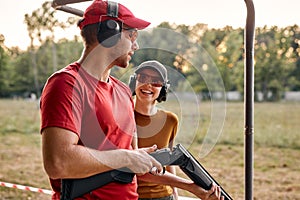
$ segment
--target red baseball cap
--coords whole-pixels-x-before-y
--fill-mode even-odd
[[[143,29],[150,25],[150,22],[137,18],[136,18],[130,10],[124,6],[122,4],[118,3],[118,16],[116,17],[107,16],[107,12],[108,2],[106,1],[98,0],[94,0],[92,4],[86,9],[84,13],[83,18],[81,21],[78,25],[80,29],[89,24],[93,24],[110,19],[114,19],[122,22],[128,26],[132,28]]]

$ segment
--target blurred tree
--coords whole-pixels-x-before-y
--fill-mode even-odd
[[[81,53],[83,48],[82,44],[78,41],[77,37],[75,37],[74,40],[70,41],[66,39],[62,39],[57,42],[56,45],[56,52],[58,60],[57,63],[58,69],[60,69],[77,60],[81,55]],[[53,73],[52,68],[46,67],[47,66],[51,66],[53,61],[51,58],[52,46],[52,41],[46,40],[40,47],[36,52],[38,66],[40,66],[39,77],[39,82],[44,84],[49,76]]]
[[[0,34],[0,96],[6,96],[7,86],[8,85],[7,80],[7,70],[8,72],[7,64],[8,56],[6,52],[5,51],[6,47],[4,45],[5,38],[3,34]]]
[[[188,50],[191,48],[191,44],[188,39],[188,27],[184,25],[179,25],[179,26],[175,24],[171,25],[167,22],[162,22],[159,26],[148,31],[141,32],[138,42],[139,42],[140,49],[136,52],[131,62],[133,66],[136,66],[143,62],[147,60],[151,60],[155,59],[178,72],[179,73],[170,73],[169,79],[172,80],[172,87],[176,87],[182,77],[184,69],[188,64],[186,58]]]
[[[288,41],[291,48],[287,55],[289,63],[294,64],[294,68],[290,73],[288,76],[288,86],[287,90],[296,91],[300,91],[300,27],[297,25],[293,25],[295,26],[287,27],[286,33],[289,33],[289,39]]]
[[[221,29],[208,29],[206,24],[197,24],[193,26],[170,24],[164,21],[159,26],[149,30],[141,31],[138,41],[140,47],[131,60],[131,67],[126,69],[113,68],[112,73],[127,84],[130,73],[126,73],[145,60],[155,59],[170,67],[172,71],[169,75],[172,87],[178,91],[186,91],[190,83],[195,92],[202,92],[210,99],[211,92],[224,90],[224,85],[226,91],[237,90],[243,93],[244,74],[243,43],[243,29],[234,29],[230,27],[225,27]],[[48,77],[53,73],[54,67],[58,69],[62,68],[79,58],[83,47],[80,40],[77,36],[73,40],[63,39],[56,42],[53,49],[54,35],[43,36],[48,30],[43,21],[46,14],[38,10],[25,18],[31,43],[27,51],[22,51],[17,48],[7,49],[3,44],[4,36],[0,37],[0,81],[1,97],[12,95],[23,95],[33,92],[39,94]],[[300,30],[299,26],[295,25],[283,28],[273,27],[256,28],[255,43],[255,91],[263,92],[263,100],[270,101],[277,101],[281,99],[284,91],[300,91]],[[57,59],[53,59],[54,48]],[[46,6],[43,10],[52,11]],[[52,26],[56,24],[53,18]],[[49,29],[54,31],[53,26]]]
[[[31,15],[25,13],[25,23],[27,24],[27,28],[30,39],[30,45],[29,49],[31,53],[31,58],[33,70],[34,80],[37,95],[40,96],[41,85],[39,81],[38,82],[39,69],[36,58],[36,52],[35,45],[36,43],[40,45],[46,40],[50,41],[52,46],[51,51],[52,49],[52,70],[53,72],[57,70],[57,55],[55,42],[55,28],[59,27],[60,28],[64,29],[70,25],[74,24],[76,21],[74,17],[69,17],[66,22],[59,22],[54,15],[56,11],[50,7],[53,2],[47,1],[42,4],[42,7],[37,9],[33,11]],[[49,66],[42,66],[43,68]],[[46,35],[49,33],[51,35]]]
[[[269,28],[265,27],[257,29],[257,34],[255,48],[255,61],[256,59],[255,68],[255,86],[256,90],[261,91],[263,95],[263,99],[269,101],[276,101],[280,100],[285,89],[288,85],[289,76],[295,67],[295,63],[291,62],[293,49],[290,45],[292,39],[290,34],[294,34],[287,28],[281,28],[281,29],[276,26]]]
[[[216,48],[218,57],[217,58],[216,63],[224,81],[225,89],[227,91],[239,90],[242,93],[243,89],[237,85],[243,84],[243,31],[240,29],[233,30],[232,27],[226,27],[224,30],[226,35]]]

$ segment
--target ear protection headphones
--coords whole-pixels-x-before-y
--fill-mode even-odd
[[[162,87],[160,91],[160,93],[157,99],[155,99],[159,102],[166,101],[167,97],[167,93],[170,86],[170,84],[168,80],[167,83],[165,83]],[[137,93],[135,93],[136,85],[137,74],[135,72],[135,74],[130,76],[129,80],[129,84],[128,84],[130,89],[132,93],[132,97],[133,96]]]
[[[103,46],[107,48],[109,48],[115,45],[120,40],[121,36],[122,27],[122,23],[112,19],[108,19],[110,20],[102,21],[100,20],[98,28],[97,37],[99,43]],[[113,17],[114,18],[118,18],[118,4],[117,2],[107,1],[107,13],[105,16]],[[102,17],[101,15],[100,18]]]

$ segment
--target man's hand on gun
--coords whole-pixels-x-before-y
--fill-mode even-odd
[[[155,145],[153,145],[153,146],[145,148],[140,148],[131,152],[133,154],[128,158],[132,160],[129,161],[130,165],[128,166],[127,166],[132,172],[138,175],[142,175],[147,173],[150,172],[151,174],[158,175],[163,173],[164,169],[160,162],[159,163],[156,159],[149,155],[149,153],[151,153],[157,150],[157,146]]]

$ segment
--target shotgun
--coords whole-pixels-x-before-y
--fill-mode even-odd
[[[196,184],[204,189],[209,190],[214,183],[221,187],[221,194],[225,200],[233,200],[225,191],[213,178],[205,169],[189,152],[182,144],[178,144],[171,150],[167,148],[158,150],[149,154],[152,156],[164,166],[172,165],[176,165],[180,167],[183,172]],[[100,187],[113,181],[126,184],[131,182],[135,174],[126,168],[124,168],[117,170],[113,170],[95,175],[87,178],[79,179],[63,179],[62,182],[61,200],[70,200],[79,197]]]

